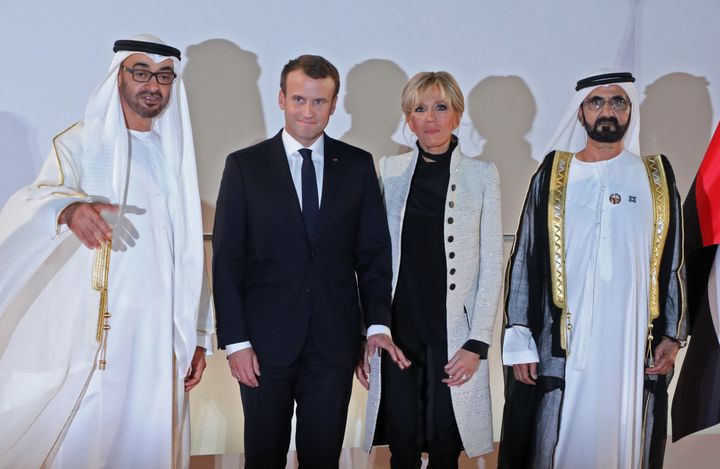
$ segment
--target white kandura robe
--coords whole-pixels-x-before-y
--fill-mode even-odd
[[[51,467],[72,469],[89,468],[171,468],[174,463],[173,445],[175,412],[185,421],[183,377],[174,376],[172,301],[173,255],[172,224],[166,199],[166,176],[162,174],[160,141],[156,132],[131,132],[129,183],[123,221],[115,228],[109,275],[108,310],[111,314],[107,353],[107,370],[95,370],[84,396]],[[187,441],[187,430],[183,435]]]
[[[611,160],[592,163],[583,162],[574,157],[570,169],[566,200],[565,236],[568,303],[573,330],[566,366],[565,388],[557,447],[555,453],[555,468],[609,469],[638,467],[641,455],[642,404],[648,309],[650,251],[653,229],[653,208],[647,173],[641,157],[625,151]],[[612,194],[620,196],[620,202],[616,204],[609,202]]]

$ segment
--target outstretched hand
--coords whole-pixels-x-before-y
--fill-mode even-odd
[[[112,229],[101,214],[105,210],[113,213],[117,213],[119,209],[118,205],[95,202],[91,203],[83,202],[76,202],[66,207],[61,213],[58,219],[58,223],[67,225],[70,230],[74,233],[85,246],[90,249],[95,249],[112,239]]]

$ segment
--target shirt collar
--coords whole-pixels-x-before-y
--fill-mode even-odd
[[[306,147],[293,138],[284,128],[281,135],[287,158],[290,158],[293,154],[297,154],[299,156],[298,150],[304,148],[308,148],[313,151],[312,156],[323,157],[324,153],[324,134],[317,139],[310,147]]]

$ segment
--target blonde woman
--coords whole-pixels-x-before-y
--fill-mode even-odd
[[[391,463],[392,468],[419,467],[421,451],[429,452],[429,467],[457,468],[459,454],[464,449],[470,458],[493,451],[487,354],[501,289],[502,245],[499,178],[495,165],[463,155],[453,131],[458,127],[464,108],[464,97],[455,79],[448,72],[421,72],[410,79],[403,90],[402,105],[408,127],[418,139],[413,151],[380,160],[381,179],[392,241],[393,265],[393,304],[392,337],[413,364],[406,370],[382,365],[382,408],[385,432],[392,452]],[[367,386],[367,367],[356,370],[359,380]]]

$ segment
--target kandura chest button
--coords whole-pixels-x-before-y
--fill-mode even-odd
[[[449,217],[447,221],[449,225],[450,224],[453,224],[454,220],[452,217]]]
[[[454,275],[456,273],[456,269],[455,268],[451,268],[449,272],[451,274],[449,275]]]
[[[454,252],[450,252],[448,256],[450,259],[454,259],[455,255],[455,253]]]
[[[455,204],[454,205],[454,201],[450,201],[449,203],[449,207],[452,208],[454,208]]]
[[[456,286],[454,283],[453,283],[449,285],[449,289],[451,290],[455,290]]]
[[[451,235],[452,236],[448,236],[447,240],[449,241],[447,242],[452,242],[454,241],[454,237]]]
[[[455,191],[456,189],[456,184],[452,184],[451,187],[451,191]]]

